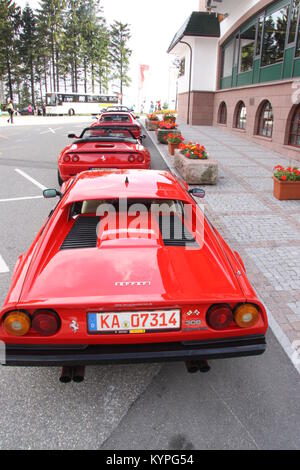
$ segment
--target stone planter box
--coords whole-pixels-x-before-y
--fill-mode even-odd
[[[166,139],[167,135],[171,133],[179,135],[181,135],[181,132],[175,129],[176,130],[169,130],[161,129],[157,129],[157,139],[158,143],[164,144],[168,144],[167,140]]]
[[[274,196],[279,200],[300,200],[300,181],[281,181],[274,177],[273,176],[274,186]]]
[[[153,121],[146,118],[145,122],[146,128],[147,130],[152,131],[156,131],[156,130],[158,126],[160,121]]]
[[[174,163],[175,168],[186,182],[191,185],[195,185],[199,184],[204,185],[216,185],[218,177],[218,162],[210,159],[204,160],[196,160],[190,159],[186,157],[182,154],[180,150],[175,150],[175,154]]]

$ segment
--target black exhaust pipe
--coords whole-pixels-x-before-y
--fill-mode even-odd
[[[62,370],[61,374],[60,379],[59,379],[61,383],[66,384],[71,382],[73,378],[73,367],[63,367]]]
[[[206,360],[203,360],[199,361],[199,371],[202,373],[208,373],[211,369],[211,368]]]
[[[81,383],[84,381],[85,377],[85,366],[77,366],[79,367],[75,367],[73,373],[73,381],[76,383]]]
[[[212,369],[211,368],[206,360],[200,360],[198,361],[187,361],[185,362],[188,373],[193,374],[197,373],[199,371],[202,373],[206,373],[210,371]]]

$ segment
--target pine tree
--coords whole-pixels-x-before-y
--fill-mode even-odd
[[[131,82],[129,75],[129,63],[132,52],[132,50],[128,47],[128,43],[131,37],[129,25],[116,21],[115,20],[111,27],[110,32],[110,55],[112,63],[112,78],[119,81],[119,86],[121,98],[121,104],[123,99],[123,94],[124,88],[128,86]]]
[[[16,45],[18,38],[18,34],[21,21],[20,13],[21,15],[20,8],[11,0],[0,0],[0,77],[4,78],[7,83],[10,98],[13,99],[14,91],[14,84],[16,81],[16,76],[19,72],[17,65],[18,65],[18,54],[16,54],[17,49]]]
[[[36,103],[35,88],[35,83],[36,79],[35,72],[35,66],[37,50],[37,30],[36,19],[33,11],[27,3],[25,8],[22,13],[22,29],[20,35],[20,52],[22,56],[23,68],[23,77],[25,80],[30,82],[31,98],[31,102],[34,107]]]

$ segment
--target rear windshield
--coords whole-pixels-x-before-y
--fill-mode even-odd
[[[118,114],[109,114],[111,115],[106,115],[101,117],[101,122],[131,122],[130,116]]]

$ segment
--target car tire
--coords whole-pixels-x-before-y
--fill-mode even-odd
[[[70,117],[71,116],[74,116],[75,114],[75,113],[74,109],[70,109],[68,113]]]
[[[61,177],[61,176],[58,169],[58,180],[59,186],[63,186],[62,185],[64,182]]]

